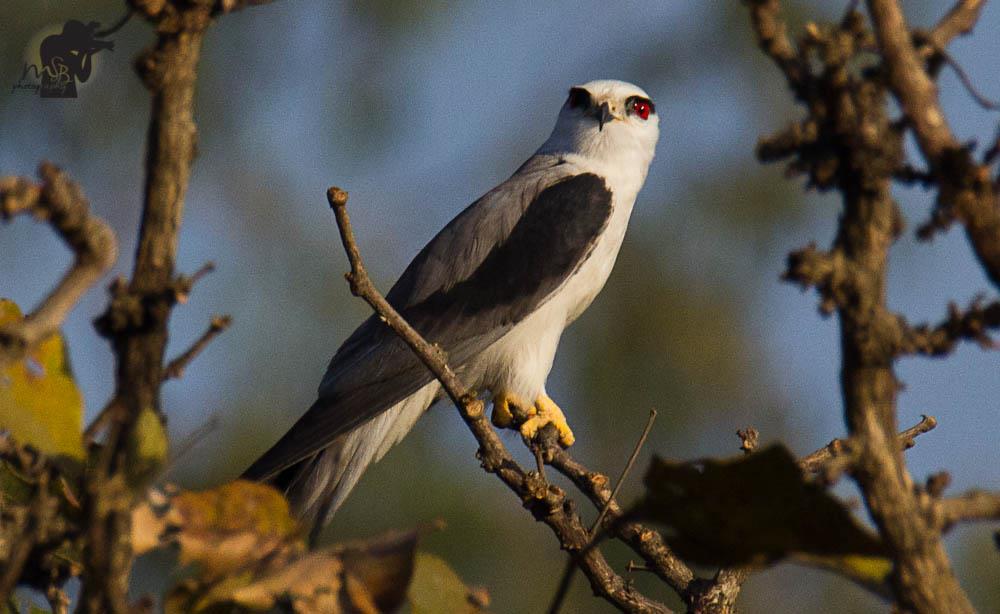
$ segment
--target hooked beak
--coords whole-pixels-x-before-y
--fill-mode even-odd
[[[602,131],[605,124],[615,119],[620,119],[611,110],[608,102],[603,102],[597,110],[597,117],[599,124],[599,130]]]

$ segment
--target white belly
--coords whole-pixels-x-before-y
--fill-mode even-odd
[[[611,219],[588,258],[572,276],[539,308],[487,349],[469,372],[476,380],[475,387],[495,392],[502,390],[513,393],[525,399],[533,399],[545,392],[545,382],[553,364],[555,353],[563,330],[585,311],[603,287],[611,272],[624,237],[635,196],[634,191],[614,200]]]

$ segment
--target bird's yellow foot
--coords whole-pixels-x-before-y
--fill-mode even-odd
[[[527,404],[519,397],[513,394],[506,392],[497,393],[493,398],[493,410],[491,418],[494,425],[500,428],[510,428],[515,420],[515,410],[522,414],[529,415],[534,412],[534,408]]]
[[[574,443],[575,437],[562,411],[551,398],[543,394],[536,399],[533,411],[529,411],[530,416],[520,427],[521,434],[528,441],[532,440],[539,431],[548,424],[553,424],[558,430],[560,444],[564,447],[569,447]]]

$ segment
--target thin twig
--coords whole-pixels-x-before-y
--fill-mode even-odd
[[[843,439],[838,438],[833,440],[825,446],[801,458],[798,463],[804,471],[815,474],[827,472],[832,464],[839,464],[838,459],[848,459],[848,465],[842,468],[845,470],[849,468],[853,452],[853,445],[850,438]],[[897,439],[901,450],[909,449],[915,445],[915,438],[934,429],[938,423],[935,417],[927,415],[923,415],[917,424],[899,433]]]
[[[210,261],[204,264],[193,274],[189,276],[180,276],[175,282],[175,298],[177,302],[183,304],[187,302],[189,295],[195,284],[208,274],[215,271],[215,263]]]
[[[589,539],[584,551],[589,550],[592,546],[597,533],[617,496],[628,474],[633,467],[640,452],[646,441],[658,414],[655,409],[651,409],[647,422],[606,502],[602,507],[599,514],[588,531]],[[549,608],[549,614],[558,614],[571,586],[576,566],[575,556],[569,556],[557,589]]]
[[[601,525],[608,512],[611,505],[612,501],[616,500],[618,494],[627,476],[633,467],[641,450],[645,443],[650,433],[657,416],[657,410],[651,409],[645,426],[624,468],[619,476],[608,500],[601,509],[600,513],[592,525],[589,532],[592,539]]]
[[[959,63],[946,51],[942,49],[938,53],[944,61],[955,73],[962,85],[977,104],[987,110],[1000,110],[1000,103],[991,100],[981,93],[972,81],[969,75]]]
[[[229,315],[213,316],[208,327],[202,335],[193,343],[191,347],[169,363],[163,372],[163,380],[182,377],[185,370],[194,358],[204,350],[213,339],[230,327],[232,319]]]

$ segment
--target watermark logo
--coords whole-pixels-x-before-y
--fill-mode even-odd
[[[24,62],[20,77],[12,86],[11,93],[20,91],[37,94],[43,98],[77,98],[79,85],[91,78],[95,64],[95,56],[102,51],[114,51],[114,42],[106,38],[122,27],[129,17],[129,13],[111,28],[102,31],[98,22],[83,23],[77,20],[69,20],[63,24],[61,31],[57,27],[41,39],[37,46],[28,50],[30,60]]]

